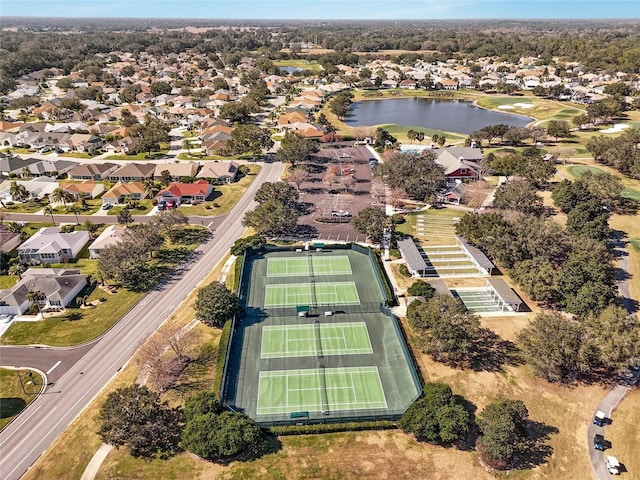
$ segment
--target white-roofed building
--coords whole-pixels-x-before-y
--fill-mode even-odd
[[[21,261],[35,264],[42,263],[46,264],[66,262],[76,258],[82,249],[89,241],[89,232],[85,231],[76,231],[69,233],[61,233],[60,227],[46,227],[41,229],[21,245],[17,249]]]

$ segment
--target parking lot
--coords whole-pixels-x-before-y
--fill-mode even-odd
[[[310,179],[301,185],[300,201],[308,204],[309,208],[308,213],[300,218],[299,224],[311,226],[317,232],[315,236],[324,240],[359,241],[364,241],[363,235],[356,232],[348,221],[363,209],[371,206],[374,200],[370,195],[372,175],[369,159],[375,155],[365,146],[354,146],[352,142],[339,144],[324,145],[311,161],[305,164],[310,170]],[[332,167],[336,167],[342,174],[351,176],[353,180],[353,185],[349,187],[347,193],[340,182],[341,175],[338,175],[330,190],[329,185],[322,182],[327,170]],[[318,223],[316,218],[331,218],[335,221],[344,220],[344,223]]]

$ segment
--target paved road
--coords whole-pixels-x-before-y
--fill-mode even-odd
[[[243,232],[241,221],[244,212],[255,205],[252,197],[263,181],[275,181],[279,179],[283,168],[281,164],[266,164],[244,196],[225,219],[208,242],[197,248],[199,260],[186,267],[180,275],[164,283],[149,294],[128,313],[83,356],[60,377],[54,387],[50,388],[11,424],[0,433],[0,471],[4,480],[19,479],[26,471],[93,399],[127,363],[141,341],[149,337],[223,257],[232,244]],[[24,366],[28,366],[28,358],[24,358]]]

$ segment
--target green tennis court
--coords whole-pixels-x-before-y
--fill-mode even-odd
[[[314,256],[306,255],[301,257],[282,257],[268,258],[267,265],[267,277],[313,276],[314,275],[351,275],[352,271],[348,256],[344,255],[332,256]]]
[[[267,308],[272,307],[292,307],[302,305],[360,305],[360,300],[355,282],[328,282],[306,283],[284,284],[269,284],[265,286],[265,299],[264,306]]]
[[[369,354],[373,353],[371,342],[365,322],[352,322],[350,323],[306,324],[296,325],[266,326],[262,328],[262,337],[261,358],[277,358],[338,355]]]
[[[387,409],[387,404],[377,366],[367,367],[333,368],[324,368],[296,370],[261,371],[259,377],[257,409],[257,415],[284,414],[303,411],[327,413],[331,411],[344,410]]]
[[[477,288],[479,289],[459,290],[461,289],[452,290],[452,294],[463,302],[466,308],[474,313],[488,313],[508,311],[512,311],[512,309],[508,307],[506,308],[499,304],[498,300],[490,295],[489,291],[485,288]]]

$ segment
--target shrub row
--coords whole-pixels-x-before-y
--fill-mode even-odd
[[[375,261],[374,262],[377,271],[382,281],[383,286],[386,299],[387,306],[397,306],[397,300],[391,287],[391,283],[389,278],[384,267],[382,258],[380,256],[379,252],[372,250],[372,254]]]
[[[228,319],[223,327],[218,347],[218,353],[216,361],[215,374],[213,389],[217,393],[221,391],[222,384],[227,354],[228,346],[230,340],[233,321]]]
[[[317,424],[277,426],[270,427],[270,432],[275,435],[285,436],[288,435],[314,434],[353,431],[397,429],[396,422],[385,420],[379,421],[355,422],[339,423]]]

